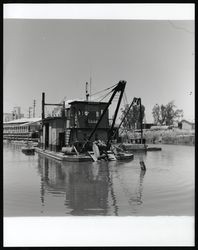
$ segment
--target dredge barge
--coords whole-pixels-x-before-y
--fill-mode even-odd
[[[84,101],[80,100],[68,101],[61,104],[49,104],[45,102],[45,93],[42,93],[42,129],[40,132],[40,138],[39,145],[36,151],[50,157],[56,158],[57,160],[72,161],[88,161],[124,159],[125,153],[119,154],[116,155],[111,149],[111,142],[118,132],[115,127],[115,123],[121,102],[125,87],[127,81],[119,81],[119,83],[111,87],[111,91],[109,92],[111,96],[108,102],[96,102],[88,100],[88,95],[86,89],[86,100]],[[45,105],[56,105],[60,106],[60,115],[58,116],[45,117]],[[117,93],[118,101],[111,125],[109,121],[109,107],[113,100]],[[127,160],[131,155],[131,160],[133,155],[128,153],[126,156]]]

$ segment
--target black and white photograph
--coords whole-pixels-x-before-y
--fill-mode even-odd
[[[117,218],[121,220],[148,218],[190,218],[192,226],[192,237],[187,244],[194,244],[193,228],[195,189],[195,94],[194,90],[195,80],[195,45],[194,18],[144,18],[97,18],[97,4],[94,8],[95,12],[89,11],[90,17],[76,18],[81,11],[78,5],[59,4],[58,8],[62,14],[61,8],[75,13],[74,18],[54,18],[47,15],[40,17],[28,17],[29,13],[26,9],[25,15],[17,16],[20,11],[20,5],[16,6],[16,15],[11,16],[12,4],[4,4],[3,36],[3,215],[5,220],[24,218],[39,219],[53,218],[74,219],[95,219],[99,221]],[[51,4],[43,4],[47,14]],[[25,8],[31,9],[31,4],[23,4]],[[133,4],[129,4],[129,10],[133,8]],[[117,224],[120,235],[122,230]],[[192,9],[195,5],[189,4]]]

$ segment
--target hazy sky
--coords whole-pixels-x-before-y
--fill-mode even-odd
[[[46,102],[56,103],[61,101],[65,96],[69,99],[78,98],[85,98],[85,83],[92,75],[92,93],[99,91],[115,84],[120,80],[127,80],[126,93],[129,104],[134,97],[141,97],[146,110],[146,122],[153,122],[152,109],[155,104],[166,104],[173,99],[178,109],[184,109],[184,119],[194,119],[194,21],[170,21],[118,20],[47,20],[4,19],[4,112],[11,112],[14,106],[21,106],[23,114],[27,115],[28,107],[33,105],[33,98],[37,101],[36,112],[37,117],[41,114],[41,93],[46,92]]]

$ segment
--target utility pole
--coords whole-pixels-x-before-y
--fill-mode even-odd
[[[33,103],[33,116],[35,119],[35,110],[36,104],[36,100],[34,100]]]
[[[42,123],[43,125],[43,121],[45,118],[45,94],[46,93],[42,92]]]
[[[88,91],[88,82],[86,82],[86,101],[88,101],[89,94]]]
[[[32,107],[29,107],[29,118],[31,118],[31,111]]]

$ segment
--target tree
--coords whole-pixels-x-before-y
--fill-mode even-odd
[[[157,104],[153,107],[152,112],[154,120],[154,123],[161,125],[172,125],[174,121],[179,121],[180,118],[183,117],[183,110],[181,109],[176,109],[176,107],[173,100],[166,105],[163,105],[163,104],[160,106]]]
[[[141,121],[140,110],[140,106],[138,105],[133,105],[129,111],[128,114],[126,115],[127,112],[129,107],[128,103],[127,105],[123,106],[125,107],[121,109],[122,114],[121,115],[120,120],[122,120],[125,115],[127,116],[125,118],[122,124],[123,128],[129,129],[135,129],[135,127],[140,128]],[[144,105],[141,105],[142,115],[142,123],[145,113],[145,109]]]

